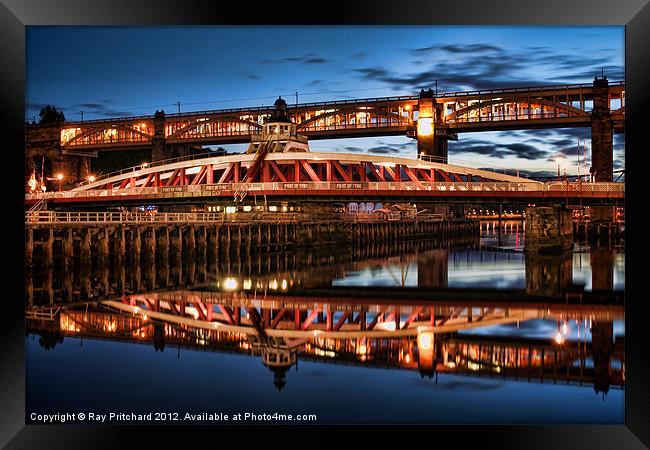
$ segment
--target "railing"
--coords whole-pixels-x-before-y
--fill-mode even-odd
[[[518,177],[521,176],[528,178],[528,174],[520,174],[520,169],[515,169],[503,167],[495,166],[486,167],[484,163],[479,163],[475,161],[472,161],[455,158],[423,154],[419,154],[417,159],[422,161],[438,163],[450,165],[454,165],[494,172],[494,173],[511,174]]]
[[[178,157],[141,164],[105,174],[97,176],[92,183],[95,183],[104,179],[127,173],[132,173],[137,171],[179,162],[191,160],[223,156],[227,156],[226,154],[214,151],[213,152],[209,152]],[[91,184],[88,180],[84,180],[79,183],[80,186]]]
[[[544,90],[593,89],[593,83],[586,83],[583,84],[549,85],[513,88],[502,88],[481,90],[439,93],[436,98],[513,93]],[[326,107],[332,105],[340,105],[375,102],[409,101],[418,100],[419,96],[398,96],[367,98],[303,103],[294,105],[289,105],[289,113],[293,110],[314,107]],[[201,115],[209,115],[235,113],[264,112],[272,112],[274,106],[270,106],[235,108],[196,111],[181,113],[170,113],[165,115],[166,118],[174,118]],[[154,115],[139,115],[139,116],[99,119],[80,121],[65,122],[64,126],[80,125],[112,121],[132,121],[146,119],[153,119]],[[611,81],[608,86],[624,86],[626,81]]]
[[[233,195],[244,190],[251,196],[259,192],[279,191],[288,193],[298,191],[367,191],[394,191],[398,192],[411,191],[454,192],[555,192],[564,191],[588,193],[593,192],[625,192],[625,183],[589,182],[581,183],[551,182],[543,183],[534,181],[526,182],[375,182],[350,181],[352,182],[277,182],[255,183],[227,183],[207,185],[194,185],[163,187],[142,187],[118,189],[99,189],[76,191],[50,192],[26,195],[26,200],[112,197],[118,199],[123,196],[142,196],[151,195],[159,198],[190,197],[201,197],[219,195]]]
[[[201,223],[205,224],[226,223],[250,224],[261,223],[292,223],[341,221],[352,222],[386,222],[391,220],[383,215],[370,213],[364,214],[308,214],[288,212],[281,213],[263,212],[255,212],[230,214],[222,212],[166,212],[154,214],[138,212],[107,212],[103,211],[89,212],[78,212],[35,211],[26,213],[26,223],[31,225],[42,224],[94,224],[98,223],[113,224],[130,224]],[[440,214],[421,214],[421,215],[400,219],[401,221],[424,222],[441,221],[444,217]]]

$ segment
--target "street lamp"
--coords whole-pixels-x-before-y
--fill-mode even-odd
[[[88,176],[88,181],[91,183],[95,181],[96,179],[96,177],[92,174]]]
[[[58,173],[56,176],[57,179],[59,184],[59,193],[62,189],[62,181],[64,177],[62,173]]]

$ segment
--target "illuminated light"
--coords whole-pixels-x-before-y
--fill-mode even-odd
[[[281,288],[282,290],[286,290],[287,288],[287,280],[285,279],[283,279],[281,284]]]
[[[406,354],[405,359],[406,364],[409,364],[410,362],[410,354]]]
[[[236,207],[234,206],[227,206],[225,209],[225,213],[227,214],[231,214],[236,212]]]
[[[88,177],[88,181],[92,183],[93,182],[97,179],[96,178],[94,175],[89,175]]]
[[[365,355],[367,352],[367,346],[364,344],[362,344],[358,347],[357,352],[357,353],[361,355]]]
[[[278,210],[277,206],[273,205],[271,206],[269,206],[269,211],[274,212],[276,212]]]
[[[564,340],[562,335],[559,331],[556,335],[555,340],[557,344],[562,344]]]
[[[395,331],[396,327],[395,323],[393,322],[383,322],[378,324],[377,323],[376,328],[377,328],[389,331]]]
[[[278,283],[275,279],[269,283],[269,288],[275,290],[278,288]]]
[[[407,111],[411,109],[411,106],[408,104],[404,106],[404,110],[408,110]]]
[[[426,118],[422,117],[418,119],[417,123],[418,131],[417,135],[429,135],[433,134],[433,118]]]
[[[288,210],[288,207],[285,205],[282,206],[282,211],[285,212]]]
[[[426,333],[422,333],[418,334],[418,348],[421,350],[428,350],[432,348],[434,339],[433,332],[424,332]]]
[[[226,278],[224,281],[224,289],[229,290],[233,290],[237,288],[237,283],[236,279],[232,278]]]
[[[143,316],[143,320],[147,321],[148,319],[148,317],[145,313]]]
[[[250,317],[249,313],[246,313],[246,319],[250,319]]]
[[[251,279],[246,279],[248,280],[244,280],[243,285],[243,289],[247,290],[252,288],[252,283]]]
[[[62,173],[58,173],[56,176],[56,177],[60,182],[64,177]]]
[[[566,322],[565,321],[562,327],[562,334],[565,335],[567,334],[568,330],[568,326]]]
[[[248,205],[244,206],[243,205],[243,210],[244,212],[248,212],[252,211],[252,206]]]
[[[137,314],[139,313],[139,307],[135,306],[137,307],[134,307],[134,313]]]
[[[320,330],[314,330],[313,333],[314,336],[317,336],[323,332]]]
[[[144,169],[148,167],[149,164],[147,162],[143,162],[142,164],[142,168]]]

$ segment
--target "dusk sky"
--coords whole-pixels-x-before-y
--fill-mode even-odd
[[[79,120],[82,109],[85,120],[128,115],[152,115],[157,108],[176,113],[179,100],[182,112],[272,104],[279,95],[294,104],[296,91],[301,102],[418,94],[421,88],[433,88],[437,79],[439,93],[463,90],[555,84],[591,83],[603,68],[610,81],[624,81],[624,27],[407,26],[237,27],[26,27],[27,66],[26,119],[31,121],[43,105],[51,104],[62,110],[69,121]],[[511,168],[554,172],[557,158],[565,159],[569,174],[576,172],[578,138],[590,140],[590,128],[551,130],[465,133],[449,145],[450,161],[485,167]],[[416,141],[405,136],[311,141],[313,151],[365,152],[416,158]],[[624,168],[624,135],[614,135],[614,170]],[[242,151],[246,144],[224,146],[230,151]]]

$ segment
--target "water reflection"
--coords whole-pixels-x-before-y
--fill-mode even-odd
[[[124,264],[118,261],[107,264],[81,265],[62,273],[56,267],[42,273],[27,273],[27,332],[36,336],[42,349],[52,350],[70,338],[97,339],[151,345],[156,352],[182,348],[235,353],[257,358],[271,371],[274,386],[281,391],[287,384],[286,372],[301,360],[409,370],[437,381],[438,374],[499,377],[506,380],[562,383],[590,387],[601,394],[624,386],[625,376],[622,287],[616,276],[621,250],[613,248],[579,249],[574,254],[535,256],[475,241],[459,246],[430,241],[360,249],[325,249],[319,253],[299,252],[272,253],[217,260],[206,257],[166,263]],[[583,282],[586,275],[591,277],[590,286]]]

